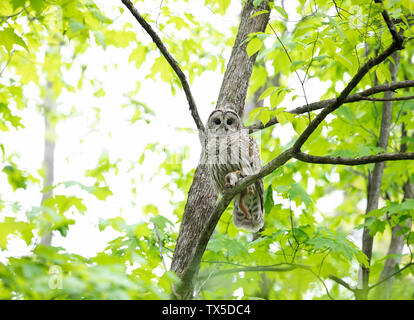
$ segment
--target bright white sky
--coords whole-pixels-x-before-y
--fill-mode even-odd
[[[76,115],[59,122],[57,129],[58,137],[56,142],[55,165],[55,183],[73,179],[90,186],[94,181],[83,178],[85,170],[94,168],[102,152],[106,150],[112,160],[121,159],[118,175],[110,174],[107,182],[114,195],[103,201],[98,201],[92,196],[84,196],[88,210],[84,216],[75,214],[76,224],[71,226],[66,239],[55,233],[52,245],[65,247],[68,251],[90,256],[105,248],[107,242],[118,234],[108,228],[103,233],[98,230],[98,218],[112,218],[120,216],[132,223],[149,219],[141,214],[142,206],[149,203],[157,204],[160,212],[176,223],[175,217],[171,215],[170,194],[161,188],[167,181],[163,175],[155,175],[164,157],[147,154],[144,164],[128,172],[131,163],[137,163],[147,143],[159,142],[173,150],[185,145],[191,147],[191,154],[185,166],[186,170],[196,167],[199,157],[200,149],[197,133],[177,133],[176,127],[195,128],[184,94],[180,92],[172,97],[169,84],[144,78],[152,64],[147,61],[138,72],[128,63],[129,49],[122,50],[109,47],[105,51],[92,45],[85,55],[77,61],[77,65],[87,64],[87,77],[100,80],[106,92],[105,98],[96,99],[91,85],[86,80],[83,90],[75,94],[65,92],[58,98],[58,110],[66,114],[75,106]],[[31,86],[26,93],[29,98],[29,107],[21,114],[26,129],[2,134],[1,140],[8,154],[14,152],[19,155],[14,159],[18,164],[32,173],[41,168],[43,157],[44,126],[42,117],[35,106],[40,103],[36,86]],[[219,91],[222,75],[217,72],[205,72],[202,77],[195,80],[191,87],[201,118],[205,122],[213,108]],[[190,3],[174,6],[174,12],[191,12],[198,20],[208,20],[222,30],[229,30],[231,26],[238,23],[240,4],[235,0],[224,17],[214,15],[203,5],[204,1],[191,1]],[[148,126],[142,120],[130,125],[131,110],[120,106],[128,102],[124,94],[135,89],[138,80],[142,85],[135,99],[146,104],[157,113]],[[27,209],[40,205],[41,195],[39,186],[32,186],[25,190],[20,189],[15,192],[7,185],[0,185],[0,193],[3,201],[19,202]],[[325,85],[311,79],[305,86],[309,102],[317,101],[324,92]],[[29,249],[22,240],[12,239],[7,256],[25,254]],[[149,38],[140,28],[129,12],[125,12],[116,22],[120,25],[125,21],[130,21],[145,41],[150,42]],[[335,193],[318,203],[319,209],[324,212],[333,210],[332,200],[343,195]],[[138,5],[140,12],[158,12],[160,1],[147,1]],[[97,2],[111,18],[120,14],[112,2],[98,0]],[[293,132],[289,124],[276,131],[283,145],[289,141]],[[296,1],[285,1],[285,6],[291,20],[299,20],[295,11]],[[65,74],[65,81],[75,85],[81,68],[75,68]],[[299,81],[293,76],[288,85],[297,90],[291,94],[302,95]],[[55,190],[56,194],[79,194],[80,190],[73,187],[67,191],[60,187]],[[297,98],[292,105],[288,96],[285,100],[287,108],[305,104],[304,98]],[[94,106],[101,109],[100,120],[96,121]],[[136,196],[130,192],[133,186],[138,190]],[[176,201],[183,199],[184,194],[178,194]],[[133,177],[135,184],[130,183]],[[230,50],[224,54],[229,56]]]

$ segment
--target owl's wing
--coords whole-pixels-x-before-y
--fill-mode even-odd
[[[253,173],[257,173],[259,170],[260,172],[261,166],[260,151],[254,139],[249,135],[248,137],[249,139],[249,151],[250,165],[252,169]]]
[[[249,147],[250,165],[254,174],[261,170],[261,166],[260,151],[255,140],[249,135]],[[263,200],[264,192],[264,188],[263,181],[264,180],[260,179],[259,180],[255,182],[255,188],[259,194],[260,199],[260,203],[262,211],[263,213],[264,205],[264,198]]]
[[[251,232],[258,232],[263,227],[264,221],[264,191],[263,180],[260,179],[254,183],[254,194],[244,193],[243,199],[244,203],[252,217],[248,219],[241,208],[241,194],[237,195],[234,199],[233,221],[235,226],[238,228],[242,228]],[[260,152],[254,139],[247,134],[246,135],[243,140],[248,147],[248,156],[245,152],[246,157],[244,159],[244,173],[248,175],[257,173],[261,170]]]
[[[255,182],[255,188],[257,191],[259,195],[260,200],[260,204],[262,212],[264,213],[264,186],[263,181],[264,180],[260,179],[259,180]]]

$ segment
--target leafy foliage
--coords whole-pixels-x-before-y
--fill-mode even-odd
[[[117,156],[113,145],[97,153],[95,163],[74,179],[59,179],[50,186],[44,186],[45,168],[28,168],[4,141],[0,140],[2,152],[0,214],[0,299],[168,299],[172,297],[172,286],[180,281],[169,269],[194,169],[187,166],[192,147],[184,143],[178,151],[143,133],[139,138],[145,145],[132,162]],[[331,280],[333,275],[356,284],[359,265],[369,265],[360,247],[360,231],[365,225],[378,242],[371,261],[372,283],[378,283],[387,255],[387,248],[392,228],[399,225],[406,248],[399,257],[402,264],[411,263],[414,240],[412,228],[404,223],[414,219],[414,202],[403,197],[403,183],[414,182],[414,162],[388,162],[385,168],[381,192],[384,200],[379,209],[370,212],[370,220],[364,221],[364,204],[368,179],[373,165],[360,165],[355,167],[311,165],[294,160],[289,162],[265,178],[265,229],[259,236],[240,231],[232,224],[231,205],[223,214],[203,256],[196,292],[199,299],[352,299],[352,293]],[[26,128],[25,118],[34,110],[43,114],[55,125],[77,117],[90,118],[90,133],[79,142],[102,129],[104,108],[99,105],[112,94],[95,73],[93,57],[104,52],[126,52],[131,74],[141,76],[133,79],[135,88],[125,90],[125,101],[120,102],[118,112],[129,116],[124,126],[151,126],[158,113],[144,100],[143,80],[167,84],[173,96],[181,90],[181,84],[166,60],[127,17],[120,2],[109,5],[104,1],[78,0],[71,1],[3,0],[0,5],[0,131],[5,134],[21,134]],[[279,123],[260,132],[261,154],[264,164],[291,145],[317,113],[295,115],[288,112],[292,107],[309,104],[308,97],[326,99],[335,97],[360,66],[388,46],[392,38],[381,16],[382,5],[368,1],[346,0],[339,2],[324,0],[310,1],[300,0],[294,5],[283,7],[283,1],[268,1],[273,16],[265,33],[252,34],[244,41],[248,57],[258,54],[248,92],[255,105],[245,120],[246,124],[260,121],[265,124],[275,115]],[[408,152],[413,152],[413,101],[394,101],[389,147],[386,151],[377,147],[382,107],[382,102],[360,101],[356,104],[343,105],[315,132],[301,150],[310,154],[355,157],[399,151],[404,144]],[[168,0],[155,9],[139,1],[135,4],[144,10],[146,20],[158,28],[164,44],[179,63],[191,83],[208,72],[224,73],[227,56],[233,44],[238,21],[228,30],[222,30],[213,23],[181,8],[190,2]],[[55,236],[67,237],[83,218],[91,219],[101,235],[109,232],[113,235],[103,248],[90,255],[76,254],[61,246],[41,244],[42,237],[51,232]],[[398,27],[404,29],[406,38],[413,38],[412,14],[414,2],[395,0],[383,4]],[[395,276],[392,299],[409,299],[414,291],[413,268],[409,267]],[[391,81],[389,61],[379,65],[359,83],[357,91]],[[162,179],[166,199],[149,200],[139,209],[135,202],[143,188],[153,180]],[[414,79],[414,69],[412,65],[413,41],[408,41],[401,53],[399,80]],[[233,3],[229,0],[205,0],[204,4],[212,16],[225,19]],[[89,89],[97,107],[75,106],[59,98],[66,94],[84,95]],[[93,212],[97,206],[104,210],[112,198],[121,199],[121,212],[111,212],[109,217],[94,219]],[[129,195],[115,189],[113,181],[124,174],[129,177]],[[60,108],[49,113],[41,101],[48,98],[57,101]],[[12,252],[17,240],[27,249],[23,255]],[[186,137],[194,135],[187,127],[175,130]],[[102,74],[110,78],[111,67],[119,62],[111,61]],[[315,82],[322,88],[315,93],[307,89]],[[131,223],[122,212],[140,217]],[[26,199],[33,195],[36,200],[27,205]],[[38,205],[41,198],[48,193],[53,194]],[[152,169],[151,175],[144,170],[149,163]],[[266,12],[257,10],[250,18]],[[153,160],[160,155],[163,160],[159,163]],[[413,95],[412,87],[403,93]],[[102,136],[112,134],[109,129]],[[254,0],[256,7],[262,2]]]

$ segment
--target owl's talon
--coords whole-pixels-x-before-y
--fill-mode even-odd
[[[228,173],[225,177],[226,184],[225,185],[226,188],[231,188],[235,186],[238,181],[239,180],[237,170],[236,172],[232,172]]]
[[[253,195],[255,192],[254,187],[252,186],[250,186],[246,188],[247,192],[248,193]]]

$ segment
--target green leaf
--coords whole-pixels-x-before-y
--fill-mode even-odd
[[[289,187],[284,185],[278,185],[275,187],[275,191],[280,194],[283,194],[288,192],[289,191]]]
[[[272,108],[274,108],[278,106],[283,100],[286,94],[286,91],[282,90],[277,90],[271,94],[270,99],[270,104]]]
[[[262,108],[258,117],[259,120],[264,124],[268,123],[271,118],[273,114],[272,111],[266,108]]]
[[[298,243],[303,243],[307,241],[309,238],[308,232],[305,231],[309,231],[309,226],[301,226],[297,228],[293,228],[293,235],[296,241],[300,242]]]
[[[375,71],[379,81],[379,83],[384,84],[382,83],[390,82],[391,80],[391,75],[390,70],[383,64],[381,64],[377,66]]]
[[[157,215],[158,215],[159,211],[157,207],[158,206],[156,206],[152,204],[146,204],[143,208],[143,213],[147,215],[151,213]]]
[[[337,114],[342,116],[346,119],[352,123],[356,120],[355,116],[351,109],[347,106],[343,105],[338,109],[336,111]]]
[[[279,88],[277,87],[270,87],[266,89],[263,92],[260,96],[258,100],[258,101],[262,100],[267,97]]]
[[[41,15],[43,10],[45,6],[45,1],[43,0],[30,0],[31,7],[35,10],[37,15]]]
[[[22,171],[16,167],[11,165],[6,165],[3,169],[2,171],[7,174],[8,181],[11,186],[12,186],[13,190],[14,191],[15,191],[20,188],[25,189],[26,189],[28,180],[27,175]]]
[[[147,49],[146,47],[142,45],[138,45],[138,47],[133,50],[130,55],[129,58],[128,62],[135,62],[135,65],[137,69],[140,67],[145,60]]]
[[[161,80],[168,83],[173,79],[173,76],[171,67],[167,61],[163,56],[159,56],[155,61],[151,69],[151,72],[149,76],[150,77],[154,79],[159,72],[161,76]]]
[[[282,17],[285,17],[283,18],[288,19],[288,16],[284,8],[280,6],[274,5],[273,7],[275,8],[278,13],[282,15]]]
[[[349,240],[344,233],[340,232],[333,233],[325,227],[321,227],[317,229],[315,236],[308,240],[306,244],[311,246],[315,250],[323,250],[328,248],[332,251],[339,254],[344,256],[347,260],[351,260],[354,256],[359,262],[366,262],[366,258],[362,252]]]
[[[33,230],[34,226],[30,223],[25,222],[21,221],[17,221],[15,218],[7,217],[0,223],[0,248],[4,250],[6,249],[9,235],[20,235],[25,242],[26,242],[29,246],[33,237]]]
[[[257,37],[253,37],[249,42],[246,47],[246,51],[249,57],[250,57],[254,54],[260,50],[263,44],[262,40]]]
[[[293,183],[290,187],[288,193],[290,199],[293,200],[299,200],[295,202],[299,203],[297,202],[299,201],[305,203],[306,207],[308,207],[312,204],[312,200],[311,198],[303,188],[297,183]]]
[[[249,19],[250,19],[259,15],[264,14],[269,12],[269,10],[262,10],[260,11],[259,11],[250,16]]]
[[[89,193],[93,194],[97,199],[102,200],[106,200],[107,197],[113,194],[111,190],[110,190],[108,186],[101,187],[97,186],[87,186],[83,184],[76,181],[67,181],[59,183],[65,185],[65,187],[77,186],[86,191]]]
[[[167,24],[175,24],[175,27],[179,30],[181,30],[183,28],[188,28],[190,27],[186,21],[182,18],[178,16],[172,16],[174,17],[170,17],[170,18],[167,22]]]
[[[306,117],[297,115],[299,116],[295,116],[292,120],[292,123],[293,127],[296,132],[296,133],[301,134],[309,124],[309,120]]]
[[[283,111],[284,108],[279,108],[276,110],[280,110],[282,112],[278,112],[276,115],[278,120],[281,125],[285,125],[287,123],[292,123],[295,117],[295,115],[288,112]]]
[[[337,53],[335,56],[336,60],[342,65],[350,72],[352,72],[353,68],[353,64],[352,63],[349,59],[344,56],[341,55]]]
[[[5,29],[0,31],[0,44],[4,46],[10,55],[14,45],[17,45],[22,47],[28,52],[30,51],[29,50],[26,44],[22,38],[18,35],[16,34],[12,28],[7,28]]]
[[[95,187],[95,189],[93,192],[93,193],[97,199],[102,200],[106,200],[108,196],[113,195],[112,191],[110,190],[108,186],[104,186],[106,187]]]
[[[258,118],[259,113],[265,108],[261,107],[259,108],[255,108],[250,111],[248,115],[249,116],[249,120],[251,121]]]
[[[222,15],[224,15],[227,10],[228,6],[229,7],[231,0],[218,0],[219,6],[219,13]]]
[[[75,33],[86,29],[86,26],[82,23],[74,19],[70,19],[69,23],[69,27],[72,32]]]
[[[170,220],[165,217],[161,215],[158,215],[151,218],[151,221],[157,224],[160,229],[164,229],[169,225],[173,226],[174,225]]]
[[[409,232],[406,237],[407,245],[410,245],[414,244],[414,232]]]
[[[106,44],[105,37],[105,36],[102,32],[98,31],[95,31],[94,33],[97,43],[103,47],[105,50],[107,46]]]
[[[264,0],[254,0],[253,3],[254,6],[256,7],[260,5],[263,1]]]
[[[272,185],[269,185],[264,194],[264,205],[265,211],[267,214],[271,212],[272,208],[274,207],[274,203],[273,194]]]
[[[222,250],[226,250],[230,256],[236,256],[241,254],[245,254],[247,253],[247,249],[246,248],[240,241],[236,239],[231,239],[227,237],[229,236],[222,234],[218,234],[214,236],[214,238],[210,240],[207,246],[207,249],[214,252],[221,252]]]
[[[292,62],[290,67],[292,71],[296,70],[305,65],[307,65],[307,61],[303,60],[297,60]]]

